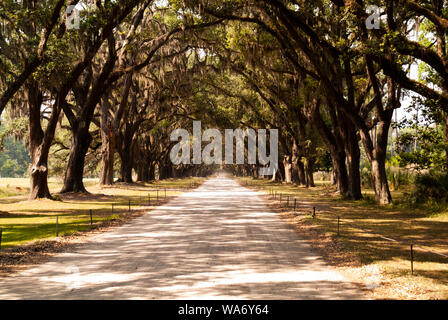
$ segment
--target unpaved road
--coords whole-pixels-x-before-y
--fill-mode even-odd
[[[300,237],[294,229],[269,210],[257,193],[240,186],[233,180],[222,177],[210,179],[198,189],[180,196],[137,219],[112,231],[92,237],[88,242],[64,253],[56,255],[48,262],[0,281],[0,299],[355,299],[364,298],[361,290],[327,265],[322,260]]]

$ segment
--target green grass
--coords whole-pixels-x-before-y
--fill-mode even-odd
[[[32,201],[27,200],[29,189],[26,187],[29,183],[28,179],[2,179],[0,181],[0,188],[5,196],[0,199],[0,227],[3,231],[2,242],[2,248],[7,248],[25,244],[31,241],[49,239],[56,236],[56,216],[59,216],[58,227],[59,235],[66,235],[90,229],[90,210],[92,210],[93,223],[97,224],[103,221],[116,218],[122,213],[128,212],[130,200],[132,208],[147,207],[151,199],[151,205],[155,205],[157,198],[161,200],[167,197],[179,195],[193,184],[201,183],[204,178],[170,179],[142,184],[118,184],[108,187],[100,187],[94,179],[86,179],[85,184],[91,195],[77,195],[71,194],[59,195],[62,201],[54,201],[45,199]],[[50,189],[54,194],[62,188],[61,180],[50,179],[49,183]]]
[[[22,193],[20,192],[15,192],[9,188],[0,188],[0,198],[9,197],[19,195]]]
[[[13,218],[0,218],[0,224],[3,228],[3,242],[2,247],[13,247],[37,239],[42,240],[52,238],[56,236],[56,218],[51,216],[17,216]],[[86,230],[91,228],[90,219],[90,215],[81,215],[71,216],[67,215],[58,217],[58,232],[59,236],[67,235]],[[100,216],[93,216],[92,219],[93,224],[110,219],[114,219],[120,217],[115,214],[114,215]]]
[[[297,218],[303,223],[315,226],[322,232],[336,239],[343,247],[347,251],[357,256],[364,265],[376,265],[387,278],[406,287],[411,287],[420,292],[420,297],[441,298],[448,299],[448,259],[435,254],[425,253],[421,249],[448,254],[448,211],[434,213],[430,210],[418,209],[412,209],[402,205],[402,191],[393,191],[393,197],[400,202],[401,206],[377,206],[373,200],[373,190],[362,191],[367,195],[366,199],[357,201],[350,201],[341,199],[334,188],[323,182],[318,182],[317,187],[308,189],[301,187],[272,182],[268,180],[241,178],[243,184],[247,183],[267,193],[274,192],[283,194],[283,207],[288,194],[290,198],[290,206],[293,206],[293,198],[298,200]],[[414,276],[410,275],[410,243],[415,244],[415,253]],[[387,241],[377,235],[380,235],[400,241],[400,243]],[[317,216],[313,219],[311,215],[313,206],[317,208]],[[340,219],[340,236],[337,235],[338,216]]]

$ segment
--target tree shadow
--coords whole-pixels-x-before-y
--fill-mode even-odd
[[[262,199],[254,192],[238,186],[230,179],[214,179],[207,182],[197,190],[180,196],[128,224],[107,233],[97,236],[88,243],[80,245],[65,253],[56,256],[49,262],[6,279],[0,283],[0,299],[180,299],[201,298],[205,299],[226,298],[253,299],[351,299],[364,298],[359,286],[348,281],[338,273],[331,270],[291,226],[285,223],[274,213],[267,209]]]

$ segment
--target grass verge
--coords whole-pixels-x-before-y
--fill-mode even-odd
[[[101,187],[91,183],[87,184],[90,194],[70,194],[58,195],[60,201],[42,200],[28,201],[25,193],[18,196],[0,198],[0,228],[2,232],[2,238],[0,252],[0,276],[8,274],[20,266],[33,264],[51,254],[59,251],[89,234],[108,230],[110,226],[120,225],[138,216],[180,194],[198,186],[206,179],[200,178],[190,178],[186,179],[171,179],[143,184],[118,184],[108,187]],[[14,181],[8,181],[12,188],[23,183],[23,179],[17,179],[14,186]],[[57,231],[59,237],[56,237],[56,216],[58,221]],[[57,190],[60,186],[55,182],[54,186]],[[92,211],[92,220],[90,215]]]

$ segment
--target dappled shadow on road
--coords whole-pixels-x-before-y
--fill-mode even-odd
[[[218,178],[210,180],[195,191],[183,195],[116,230],[96,237],[88,243],[53,258],[50,262],[7,279],[0,283],[0,299],[188,299],[224,299],[228,298],[249,299],[344,299],[363,298],[360,289],[347,281],[338,273],[331,271],[289,225],[283,222],[273,213],[268,211],[262,200],[253,192],[239,186],[230,179]]]

